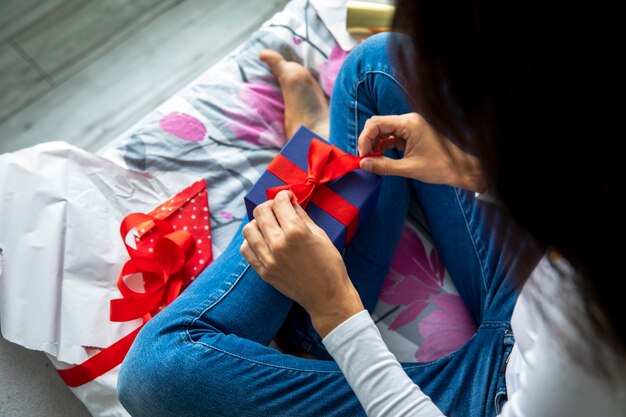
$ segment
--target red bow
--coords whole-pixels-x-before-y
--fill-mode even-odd
[[[169,222],[142,213],[134,213],[125,218],[121,226],[121,234],[124,240],[132,230],[142,228],[149,231],[151,222],[159,238],[156,243],[152,258],[125,244],[131,257],[123,267],[118,280],[117,285],[124,298],[111,300],[110,319],[117,322],[127,321],[143,317],[145,323],[160,310],[169,304],[180,294],[182,287],[182,267],[195,251],[195,242],[191,234],[186,231],[174,231]],[[142,273],[144,281],[144,291],[140,292],[130,288],[124,278],[134,273]]]
[[[304,209],[310,201],[319,207],[346,227],[346,245],[356,233],[359,215],[359,209],[347,201],[324,184],[340,177],[351,171],[358,169],[362,158],[373,156],[381,156],[380,152],[373,153],[360,157],[348,154],[333,146],[317,139],[312,138],[308,152],[308,171],[306,172],[281,154],[277,155],[266,169],[286,184],[265,190],[267,196],[271,201],[281,190],[292,190],[292,204],[299,203]]]
[[[308,172],[304,173],[297,165],[293,170],[294,164],[279,154],[268,167],[267,169],[282,179],[287,176],[286,185],[271,188],[266,191],[267,198],[271,200],[282,190],[291,190],[300,206],[305,208],[315,191],[322,185],[340,177],[351,171],[359,168],[360,158],[343,152],[335,147],[313,138],[308,151]]]
[[[195,240],[188,231],[175,231],[168,221],[140,213],[134,213],[124,219],[120,228],[121,235],[131,259],[126,262],[120,273],[117,284],[120,291],[124,298],[111,300],[110,321],[125,321],[142,318],[144,324],[171,302],[180,294],[183,284],[182,268],[195,251]],[[109,371],[122,362],[143,325],[81,364],[58,372],[66,384],[71,387],[76,387],[91,381]],[[134,230],[142,235],[154,228],[157,241],[152,256],[147,255],[127,244],[127,239]],[[144,291],[136,291],[127,284],[125,277],[141,272],[144,280]]]

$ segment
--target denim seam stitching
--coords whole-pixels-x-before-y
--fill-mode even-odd
[[[193,340],[189,332],[189,327],[187,327],[186,332],[189,340],[193,346],[201,346],[205,348],[214,350],[229,356],[237,358],[243,361],[274,368],[305,373],[320,374],[338,374],[343,372],[340,370],[330,371],[303,369],[282,366],[254,360],[229,352],[212,345],[205,342]],[[433,361],[422,363],[417,363],[409,365],[401,364],[403,369],[407,371],[428,367],[433,365],[438,362],[449,359],[455,356],[460,349],[460,348],[444,356]],[[506,321],[489,321],[481,324],[475,333],[464,345],[470,342],[476,335],[479,329],[496,329],[503,326],[508,327],[509,323]],[[218,302],[214,303],[201,314],[203,314],[215,305]]]
[[[358,95],[358,91],[360,84],[364,81],[360,80],[355,83],[354,88],[354,95],[353,93],[354,99],[354,135],[351,136],[351,141],[350,145],[351,147],[350,151],[355,154],[355,147],[358,152],[358,134],[359,136],[358,127],[358,102],[359,104]]]
[[[385,76],[389,78],[395,83],[396,83],[399,88],[408,96],[410,96],[408,92],[396,77],[384,71],[378,70],[367,70],[369,71],[365,71],[359,80],[355,85],[355,87],[358,87],[361,83],[365,81],[365,78],[369,75],[381,75]]]
[[[454,190],[454,194],[458,204],[469,235],[471,238],[472,245],[474,248],[477,260],[480,266],[482,278],[482,281],[485,291],[487,291],[486,276],[485,266],[483,264],[480,254],[479,248],[477,247],[476,240],[475,236],[469,224],[466,213],[465,208],[461,202],[458,194],[460,191],[455,188]]]
[[[481,323],[478,327],[478,329],[495,329],[499,328],[504,327],[508,329],[510,328],[510,322],[505,320],[486,320]]]
[[[315,370],[294,368],[276,365],[247,358],[238,355],[221,349],[217,347],[201,341],[195,341],[191,340],[195,346],[201,345],[202,346],[222,353],[230,356],[235,357],[241,360],[259,365],[267,366],[273,368],[293,371],[311,373],[330,374],[334,374],[343,373],[339,370],[333,371]]]
[[[358,91],[360,86],[364,83],[367,76],[372,75],[382,75],[387,77],[397,84],[397,85],[408,97],[408,93],[406,90],[398,80],[392,75],[386,72],[379,70],[371,70],[363,73],[354,85],[353,89],[353,93],[355,105],[354,108],[354,122],[355,130],[358,128]],[[355,154],[358,149],[358,132],[355,131],[354,138],[351,151]]]

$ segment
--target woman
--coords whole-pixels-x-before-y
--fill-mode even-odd
[[[597,17],[587,8],[576,17],[576,9],[506,2],[399,1],[395,26],[407,36],[374,36],[351,52],[335,84],[330,107],[330,138],[339,148],[363,155],[384,146],[387,157],[364,158],[362,168],[384,175],[379,204],[341,257],[325,235],[284,192],[255,210],[255,218],[244,227],[228,249],[172,304],[144,327],[122,367],[118,388],[121,401],[133,415],[224,416],[455,416],[626,416],[626,333],[622,295],[614,289],[617,248],[608,245],[609,232],[622,232],[615,202],[616,194],[612,142],[618,129],[604,98],[620,74],[602,49],[621,38],[589,28]],[[412,188],[415,192],[442,257],[478,328],[473,338],[451,355],[430,363],[400,365],[384,345],[370,317],[406,214]],[[328,108],[320,88],[304,68],[268,50],[260,57],[274,70],[283,90],[288,135],[300,122],[321,133],[327,128]],[[281,329],[281,336],[322,361],[281,354],[266,346]],[[494,204],[473,197],[487,191]],[[602,28],[612,27],[603,15]]]

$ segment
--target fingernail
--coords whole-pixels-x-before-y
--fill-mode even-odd
[[[372,169],[372,164],[371,160],[368,159],[370,158],[365,158],[360,161],[360,168],[365,171],[371,171]]]

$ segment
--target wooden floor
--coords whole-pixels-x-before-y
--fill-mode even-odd
[[[63,140],[92,151],[97,150],[131,126],[143,116],[196,77],[240,43],[264,21],[285,4],[284,0],[0,0],[0,154],[50,140]]]
[[[0,0],[0,154],[50,140],[63,140],[93,151],[100,149],[227,54],[285,4],[287,0]],[[32,416],[37,417],[85,417],[90,414],[67,389],[43,354],[23,349],[0,338],[0,417]]]

